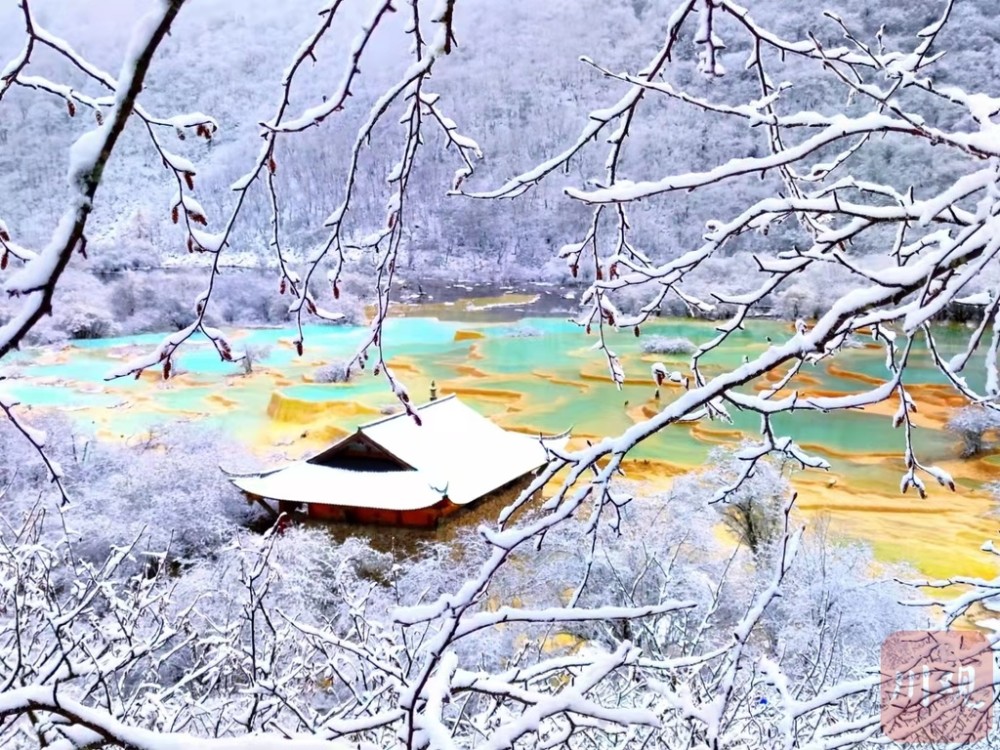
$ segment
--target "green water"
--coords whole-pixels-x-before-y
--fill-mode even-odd
[[[178,381],[105,380],[114,367],[158,343],[160,336],[148,335],[78,342],[64,352],[47,348],[22,352],[10,367],[18,375],[4,386],[26,405],[43,408],[70,408],[125,435],[174,416],[204,419],[241,437],[259,439],[252,428],[268,421],[267,407],[275,390],[287,398],[318,403],[342,401],[358,402],[374,409],[393,402],[383,379],[362,372],[352,383],[323,385],[305,382],[322,364],[351,357],[365,334],[363,328],[314,326],[306,328],[306,353],[298,358],[290,344],[294,330],[262,329],[237,333],[231,341],[234,353],[246,345],[270,348],[253,377],[243,377],[238,366],[221,360],[212,347],[200,341],[183,348],[175,363],[175,371],[187,373]],[[658,359],[683,370],[687,357],[641,356],[640,342],[632,333],[610,333],[609,344],[623,360],[628,379],[621,392],[610,385],[602,355],[591,347],[595,340],[569,321],[552,318],[527,318],[518,324],[450,321],[413,317],[388,320],[384,334],[389,361],[413,363],[417,372],[400,368],[398,375],[410,386],[414,400],[425,401],[431,379],[438,383],[441,393],[473,387],[478,393],[463,396],[487,413],[502,416],[505,425],[556,432],[572,427],[576,433],[597,436],[617,433],[634,423],[626,409],[651,401],[650,363]],[[824,415],[801,412],[777,417],[776,428],[793,435],[799,443],[837,454],[888,453],[900,445],[901,435],[884,416],[850,411]],[[664,459],[687,466],[701,461],[716,440],[692,439],[692,434],[736,429],[750,435],[760,428],[757,415],[735,412],[733,425],[675,426],[638,448],[635,457]],[[850,375],[884,378],[884,357],[878,349],[853,349],[840,354],[834,362],[847,376],[835,374],[826,362],[802,370],[823,390],[840,393],[870,387]],[[788,324],[756,320],[703,362],[707,375],[734,366],[789,334]],[[687,320],[666,320],[644,327],[644,333],[682,337],[701,343],[714,336],[713,324]],[[930,458],[947,457],[954,451],[953,440],[938,430],[917,431],[917,449]],[[908,376],[909,383],[943,383],[926,352],[918,344]],[[961,329],[940,331],[945,357],[959,350]],[[455,341],[457,331],[478,331],[484,338]],[[350,429],[371,416],[344,417],[342,428]],[[536,330],[537,336],[512,336],[523,327]],[[978,386],[975,362],[969,369],[971,383]],[[664,388],[664,404],[680,391]],[[266,373],[287,379],[278,385]],[[514,404],[504,393],[520,394]],[[212,402],[220,395],[232,403]]]
[[[31,409],[57,409],[104,436],[124,439],[175,419],[191,420],[220,430],[261,455],[295,457],[318,448],[396,403],[383,377],[373,377],[370,367],[347,384],[318,384],[310,381],[322,365],[350,358],[367,335],[365,328],[315,326],[306,328],[305,351],[301,357],[294,352],[295,330],[263,329],[232,333],[232,351],[238,355],[247,344],[269,350],[247,377],[237,364],[222,362],[211,345],[199,341],[183,347],[173,366],[181,375],[164,382],[153,372],[140,379],[105,380],[113,369],[156,346],[162,337],[150,335],[80,342],[65,348],[50,347],[19,352],[0,366],[1,387]],[[426,401],[433,380],[441,396],[452,392],[508,428],[556,433],[571,427],[577,440],[617,434],[678,396],[679,387],[664,387],[657,403],[649,367],[655,360],[686,372],[687,356],[643,355],[632,332],[608,333],[608,345],[621,357],[628,378],[621,391],[612,386],[602,354],[593,348],[596,338],[563,319],[537,317],[502,323],[483,313],[457,320],[411,317],[389,319],[384,332],[385,356],[416,402]],[[937,488],[927,502],[899,494],[904,435],[883,411],[799,412],[776,416],[774,430],[831,461],[832,475],[799,475],[800,504],[828,515],[847,535],[871,541],[882,560],[914,562],[927,576],[994,575],[993,559],[977,549],[996,529],[992,501],[985,492],[969,492],[1000,476],[1000,454],[960,462],[958,442],[940,427],[951,409],[962,403],[936,386],[946,385],[921,341],[917,341],[905,379],[921,407],[923,426],[913,431],[914,447],[922,462],[943,464],[964,491],[954,495]],[[659,460],[678,470],[701,465],[712,449],[731,447],[759,433],[759,416],[733,410],[734,424],[714,422],[671,426],[634,449],[632,458]],[[882,350],[858,347],[802,370],[801,391],[835,393],[866,391],[887,377]],[[736,366],[792,334],[790,324],[772,321],[752,321],[702,363],[707,377]],[[715,337],[714,323],[686,320],[662,320],[643,327],[643,334],[687,338],[699,345]],[[949,358],[962,349],[967,330],[956,326],[937,330],[942,357]],[[966,368],[970,385],[983,386],[981,357]],[[654,463],[644,475],[658,477],[669,469]],[[481,334],[476,338],[455,341],[458,332]],[[511,335],[529,328],[539,334],[531,337]]]

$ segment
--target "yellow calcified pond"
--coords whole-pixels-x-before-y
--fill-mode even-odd
[[[16,377],[7,386],[24,404],[66,411],[104,437],[127,440],[159,423],[179,418],[202,421],[247,444],[264,459],[293,458],[313,451],[394,405],[384,380],[362,371],[348,384],[315,383],[320,367],[350,357],[364,336],[363,329],[347,327],[307,327],[304,356],[295,355],[292,330],[260,329],[234,332],[231,338],[234,353],[249,345],[268,352],[248,376],[201,344],[185,349],[173,368],[180,373],[165,383],[155,372],[135,380],[103,380],[111,369],[160,341],[156,334],[23,351],[6,369]],[[713,323],[665,319],[645,327],[639,339],[631,331],[610,335],[610,344],[621,357],[628,377],[623,390],[614,389],[593,338],[566,320],[540,317],[500,323],[486,313],[509,304],[530,305],[533,298],[509,296],[454,305],[406,309],[407,316],[388,320],[385,331],[386,355],[394,374],[407,385],[414,401],[426,401],[433,380],[440,395],[456,393],[509,429],[550,433],[572,428],[576,444],[618,433],[679,395],[678,386],[666,387],[656,401],[649,368],[656,360],[683,371],[687,356],[646,355],[639,348],[645,336],[659,335],[705,341],[714,335]],[[918,345],[907,382],[918,405],[914,443],[921,461],[946,468],[960,486],[957,494],[931,484],[928,499],[899,494],[903,434],[890,425],[895,402],[860,411],[820,415],[798,412],[775,419],[776,430],[832,462],[830,472],[797,472],[800,510],[808,517],[830,516],[834,531],[872,544],[881,560],[909,563],[925,576],[995,575],[992,558],[978,548],[997,531],[993,500],[984,486],[998,478],[998,456],[960,461],[957,441],[942,429],[951,411],[963,404],[943,383]],[[676,475],[700,466],[714,447],[733,448],[760,429],[756,415],[736,413],[734,424],[711,422],[672,426],[635,449],[627,469],[631,477],[665,489]],[[800,391],[815,394],[867,389],[884,377],[883,352],[862,345],[818,366],[806,368],[796,383]],[[788,324],[756,320],[705,361],[708,375],[737,365],[790,333]],[[941,331],[945,357],[961,346],[961,328]],[[443,317],[415,317],[420,311]]]

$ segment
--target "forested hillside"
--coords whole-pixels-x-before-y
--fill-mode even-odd
[[[585,125],[589,112],[612,104],[624,86],[579,59],[584,55],[611,71],[637,73],[637,61],[648,59],[663,36],[666,0],[503,0],[467,0],[457,5],[455,26],[460,48],[434,69],[433,88],[462,133],[478,140],[485,156],[463,189],[472,192],[496,188],[516,169],[526,169],[563,149]],[[211,218],[220,216],[232,195],[226,188],[245,171],[256,153],[258,124],[275,107],[282,73],[311,25],[313,0],[193,0],[155,61],[144,94],[150,107],[209,113],[221,126],[212,141],[190,138],[170,146],[199,165],[198,192]],[[553,260],[558,247],[575,239],[587,211],[561,196],[560,186],[602,176],[599,150],[572,160],[570,174],[545,183],[517,200],[494,203],[448,194],[455,168],[454,150],[446,153],[443,141],[422,153],[417,168],[420,190],[410,199],[414,220],[402,253],[409,276],[470,275],[478,268],[512,279],[567,276],[566,264]],[[281,217],[290,251],[304,254],[324,237],[322,223],[341,197],[345,157],[372,102],[404,70],[406,49],[399,49],[404,14],[399,13],[371,40],[377,67],[368,62],[344,110],[277,151],[277,179],[286,196]],[[66,148],[93,123],[90,110],[71,117],[63,100],[14,89],[0,121],[0,212],[25,245],[42,243],[65,197],[55,187],[63,185]],[[184,235],[170,224],[170,202],[175,190],[145,140],[141,125],[133,122],[104,184],[92,239],[101,247],[93,266],[103,271],[126,265],[158,266],[184,255]],[[722,123],[685,104],[660,97],[646,105],[630,128],[623,165],[628,178],[646,179],[735,156],[754,156],[766,149],[766,133],[739,120]],[[688,248],[699,237],[696,216],[725,218],[775,186],[752,177],[692,196],[649,200],[636,215],[636,240],[657,254]],[[115,69],[131,25],[146,4],[123,0],[109,0],[96,6],[52,0],[38,3],[39,19],[100,65]],[[990,0],[960,0],[938,46],[948,52],[935,71],[939,80],[959,79],[968,90],[979,90],[1000,72],[997,56],[975,54],[999,41],[990,37],[1000,6]],[[294,88],[292,104],[301,110],[321,100],[345,74],[351,37],[367,16],[365,0],[344,5],[350,21],[334,29]],[[872,44],[882,23],[888,46],[931,22],[940,4],[929,0],[881,4],[876,15],[868,0],[833,0],[826,4]],[[349,223],[362,235],[384,215],[385,177],[395,156],[387,147],[395,134],[387,125],[376,131]],[[831,46],[842,42],[840,29],[812,0],[772,0],[753,4],[756,17],[793,39],[807,27],[824,31]],[[783,107],[829,110],[835,82],[817,65],[796,59],[775,66],[775,74],[797,83],[782,99]],[[230,262],[269,261],[269,209],[263,195],[257,194],[236,229]],[[693,58],[674,62],[667,79],[691,91],[739,103],[754,89],[748,76],[702,79]],[[890,138],[884,148],[868,151],[868,169],[876,179],[905,163],[927,159],[926,149]],[[22,28],[14,2],[0,4],[0,58],[12,57]],[[749,51],[735,40],[721,59],[727,70],[741,70]],[[65,69],[64,80],[78,82],[82,93],[102,94],[81,72]],[[948,168],[937,158],[926,189],[940,185]],[[69,66],[49,54],[54,71]]]

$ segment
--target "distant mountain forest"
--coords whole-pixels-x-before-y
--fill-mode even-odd
[[[462,190],[487,191],[564,149],[588,122],[588,115],[615,101],[626,85],[602,71],[633,73],[662,40],[667,0],[473,1],[456,4],[457,49],[435,67],[432,84],[461,131],[477,141],[484,155]],[[198,163],[197,185],[212,229],[233,203],[230,187],[255,156],[258,125],[271,112],[283,69],[313,22],[308,0],[277,4],[260,0],[200,0],[195,12],[182,14],[151,68],[143,96],[152,105],[210,113],[220,124],[212,139],[179,138],[169,147]],[[209,259],[187,254],[184,233],[170,221],[175,191],[138,123],[130,124],[109,167],[89,233],[92,261],[72,265],[58,291],[59,313],[33,333],[36,341],[169,329],[184,324],[191,294],[160,294],[165,276],[196,295],[202,273],[183,269]],[[602,150],[583,150],[558,174],[513,200],[487,201],[451,193],[456,151],[442,138],[420,152],[413,174],[420,187],[408,197],[409,223],[398,253],[403,280],[487,278],[502,282],[572,281],[570,265],[558,257],[559,247],[578,240],[588,210],[563,196],[562,187],[601,179]],[[372,57],[335,122],[305,131],[276,149],[274,179],[283,196],[279,218],[287,258],[304,262],[325,241],[324,220],[342,198],[344,165],[359,126],[374,101],[405,68],[407,51],[390,31],[372,37]],[[0,214],[23,245],[42,245],[65,202],[66,149],[93,124],[91,110],[68,111],[65,101],[17,87],[7,93],[0,125]],[[648,99],[631,124],[622,158],[623,175],[639,181],[767,151],[767,132],[738,118],[725,119],[663,96]],[[671,257],[698,246],[702,217],[730,218],[750,203],[781,190],[777,175],[752,175],[683,196],[656,196],[631,207],[632,242],[652,257]],[[757,3],[753,13],[777,32],[794,39],[809,27],[829,46],[843,43],[843,25],[892,46],[935,20],[940,3],[924,0],[878,8],[861,0],[833,0],[822,8],[810,0]],[[991,0],[961,0],[936,45],[947,53],[935,66],[936,80],[947,84],[953,71],[973,91],[1000,76],[1000,58],[976,53],[993,46],[999,6]],[[82,54],[110,68],[140,8],[128,0],[107,0],[96,14],[75,4],[38,3],[39,18],[57,34],[69,29]],[[808,236],[793,222],[782,222],[763,235],[743,234],[687,277],[693,293],[744,292],[757,269],[753,257],[805,245]],[[886,135],[854,158],[854,176],[880,182],[915,169],[926,179],[915,191],[932,194],[957,178],[959,166],[951,155],[916,140]],[[281,323],[288,307],[277,295],[277,273],[242,273],[225,282],[211,314],[220,323]],[[346,225],[359,237],[384,220],[385,176],[392,167],[392,128],[376,127]],[[811,317],[855,282],[841,267],[813,267],[776,293],[770,313],[791,319]],[[264,192],[249,194],[222,264],[268,269],[277,265],[271,243],[271,211]],[[781,94],[781,111],[852,109],[822,66],[792,56],[776,69],[795,85]],[[702,77],[693,55],[672,62],[665,80],[689,92],[736,104],[754,96],[750,76]],[[316,63],[297,76],[291,104],[318,102],[340,76],[350,39],[333,29]],[[13,56],[22,28],[13,4],[0,8],[0,58]],[[82,72],[52,54],[46,61],[83,92],[100,94]],[[364,301],[366,282],[347,278],[341,311],[357,310]],[[738,71],[749,52],[736,36],[720,54],[723,67]],[[892,235],[869,233],[851,249],[860,253],[884,251]],[[641,306],[650,294],[637,286],[623,291],[618,304]],[[955,109],[932,101],[922,105],[952,127]],[[691,310],[674,298],[661,305],[661,314],[684,314]],[[962,320],[970,310],[950,304],[943,316]],[[994,270],[986,270],[980,288],[996,283]],[[342,11],[364,16],[363,4]],[[597,232],[614,233],[610,222]]]

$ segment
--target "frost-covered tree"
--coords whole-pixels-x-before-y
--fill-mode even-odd
[[[946,426],[949,431],[959,436],[963,442],[962,457],[968,457],[974,456],[985,450],[987,438],[1000,428],[1000,412],[978,405],[961,407],[951,415]]]
[[[762,440],[743,449],[710,502],[727,503],[772,457],[816,469],[827,465],[778,431],[773,416],[800,409],[817,414],[895,400],[906,467],[901,488],[925,492],[925,478],[954,487],[947,473],[918,456],[910,442],[912,401],[905,376],[916,340],[923,340],[942,376],[971,401],[996,410],[999,292],[984,295],[981,317],[959,355],[943,357],[931,321],[991,273],[998,255],[997,122],[1000,98],[934,74],[955,4],[944,0],[915,36],[886,34],[875,19],[817,18],[805,2],[767,22],[731,0],[682,0],[659,18],[661,39],[637,62],[584,61],[620,91],[617,99],[589,113],[577,137],[494,189],[474,173],[481,149],[458,124],[432,78],[455,48],[461,0],[370,2],[347,50],[343,75],[313,99],[294,97],[296,81],[313,60],[333,54],[323,42],[331,29],[352,24],[338,0],[326,3],[280,77],[273,111],[258,122],[259,149],[234,185],[229,203],[209,211],[192,144],[216,139],[220,121],[201,113],[174,114],[145,104],[140,94],[161,43],[188,3],[160,0],[138,26],[116,77],[46,28],[28,0],[19,0],[22,45],[0,72],[0,107],[14,89],[63,102],[70,115],[85,111],[97,121],[69,150],[69,204],[46,242],[30,243],[0,223],[5,290],[17,300],[0,331],[0,362],[48,315],[69,267],[86,261],[90,216],[110,188],[104,178],[129,123],[163,167],[171,198],[162,206],[188,252],[208,259],[204,286],[189,303],[186,323],[118,375],[158,368],[169,378],[176,350],[195,336],[206,336],[223,359],[233,359],[223,331],[209,323],[220,270],[248,206],[263,203],[277,284],[305,347],[303,321],[329,318],[347,268],[367,271],[376,314],[353,364],[370,366],[413,414],[404,384],[385,363],[383,326],[401,266],[420,266],[415,240],[424,226],[411,205],[426,145],[436,138],[454,159],[449,210],[474,216],[501,198],[525,198],[562,174],[571,175],[564,199],[590,218],[578,228],[562,223],[554,243],[570,277],[586,284],[579,321],[620,385],[626,375],[605,334],[615,327],[636,332],[668,301],[696,315],[727,314],[715,337],[698,345],[684,373],[653,365],[654,378],[683,386],[655,415],[579,451],[554,451],[551,463],[480,537],[467,566],[441,584],[404,587],[387,599],[379,581],[360,576],[355,556],[314,559],[308,569],[335,579],[337,604],[317,602],[323,592],[301,587],[302,600],[335,607],[329,621],[316,622],[269,604],[289,564],[273,567],[279,534],[234,544],[230,567],[199,568],[180,580],[205,595],[205,608],[174,597],[163,568],[125,578],[118,572],[136,549],[122,541],[104,562],[79,565],[70,548],[45,549],[37,512],[5,531],[0,730],[27,744],[84,747],[105,744],[157,750],[192,742],[202,747],[639,747],[855,747],[878,734],[877,675],[842,661],[827,671],[836,626],[826,605],[791,612],[817,629],[819,659],[783,662],[779,609],[792,586],[804,536],[785,501],[751,589],[731,600],[718,576],[690,593],[637,575],[632,562],[600,563],[602,537],[628,523],[628,490],[613,483],[635,445],[678,421],[729,420],[734,409],[759,415]],[[300,264],[287,253],[282,217],[315,194],[279,182],[305,132],[324,128],[354,115],[341,185]],[[784,289],[825,279],[832,268],[851,281],[842,292],[803,312],[792,332],[734,369],[706,369],[705,360],[755,313],[773,308]],[[886,352],[883,383],[845,394],[806,397],[797,390],[804,366],[836,355],[859,335],[869,336]],[[503,600],[516,571],[572,527],[583,555],[555,599],[519,606]],[[351,101],[377,35],[394,33],[408,63],[364,111],[355,113]],[[674,159],[661,159],[651,139],[630,140],[645,116],[663,123],[689,117],[697,137]],[[60,468],[11,398],[0,394],[0,407],[68,498]],[[665,202],[682,202],[687,230],[677,243],[661,243],[642,223]],[[753,255],[755,270],[738,288],[718,282],[728,254],[742,247]],[[721,214],[717,198],[748,179],[762,182],[767,192]],[[552,654],[539,645],[566,627],[588,639],[579,652]],[[77,86],[40,75],[42,49],[70,68]],[[962,374],[979,350],[986,352],[985,388],[977,390]],[[489,104],[510,118],[527,116],[525,103],[508,96]],[[376,132],[394,132],[393,148],[370,148]],[[367,202],[381,208],[356,222],[351,211]],[[642,3],[615,5],[617,14],[648,12]],[[946,184],[925,180],[930,159]],[[601,142],[602,167],[594,168],[593,143]],[[850,595],[825,588],[818,601]],[[635,306],[635,288],[650,296]]]
[[[266,359],[270,352],[269,348],[265,346],[253,345],[248,344],[243,347],[242,353],[238,359],[244,374],[248,375],[252,374],[255,366],[265,359]]]
[[[716,449],[710,457],[705,471],[683,477],[673,488],[673,498],[691,494],[718,498],[716,506],[726,525],[740,543],[744,545],[755,555],[766,555],[780,538],[785,506],[792,494],[790,482],[776,461],[765,458],[757,462],[751,473],[745,475],[745,460],[722,449]],[[721,489],[724,495],[717,495]]]

